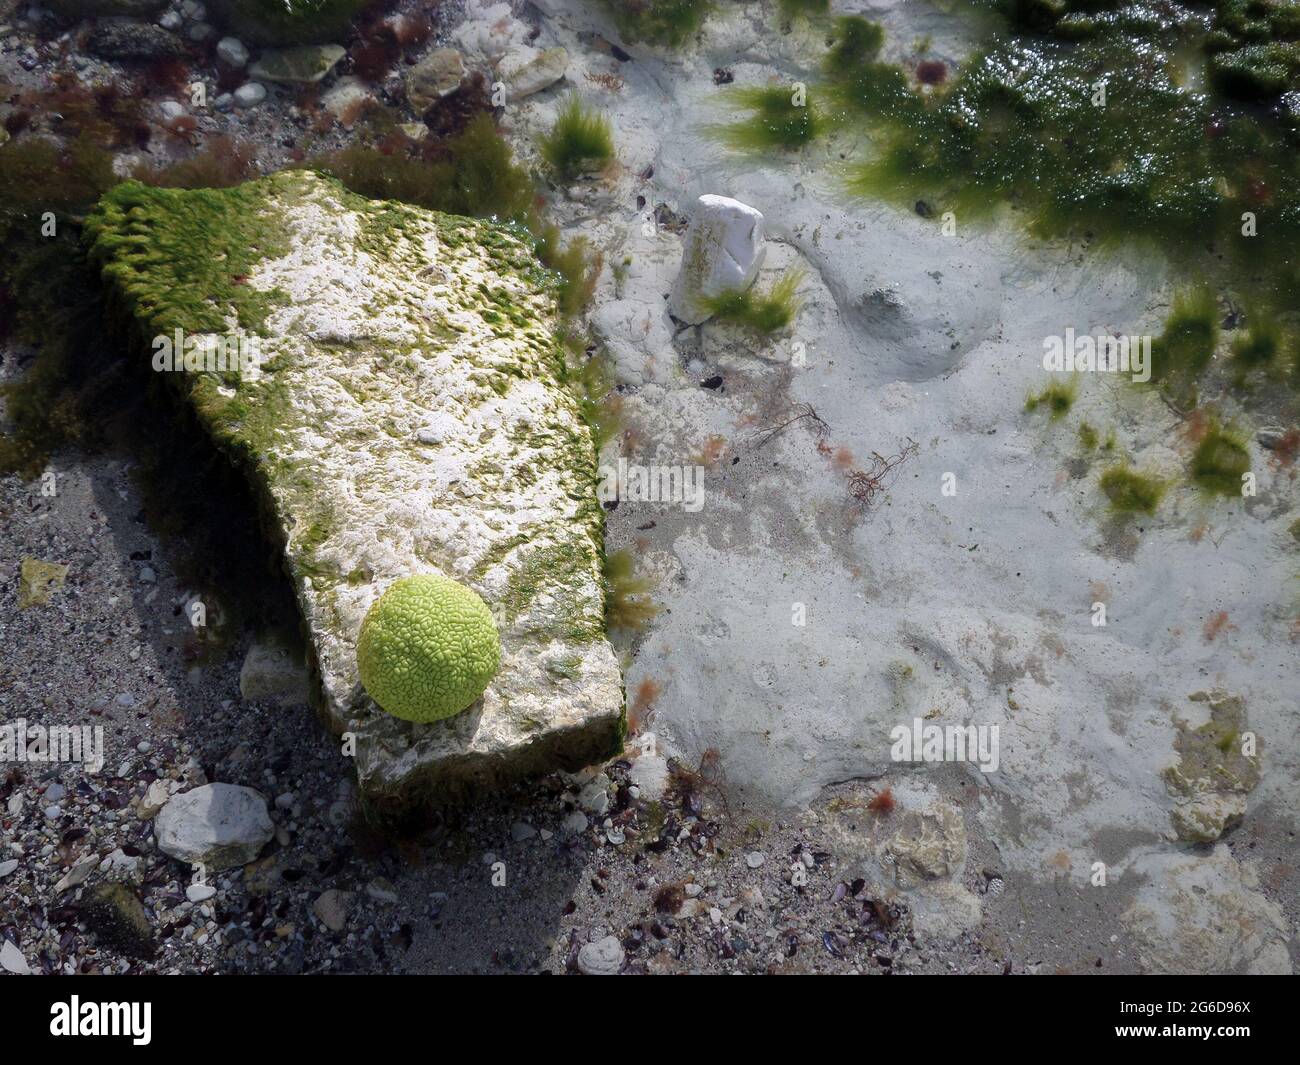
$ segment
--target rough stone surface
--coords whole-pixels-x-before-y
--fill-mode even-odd
[[[765,257],[763,215],[757,210],[729,197],[707,194],[698,198],[685,239],[680,270],[672,291],[669,308],[678,319],[693,325],[707,320],[709,313],[700,304],[700,300],[733,289],[746,289],[754,283]]]
[[[584,944],[578,952],[577,963],[579,970],[585,975],[617,975],[623,963],[624,953],[621,943],[616,936],[608,935],[596,941]]]
[[[44,606],[48,604],[52,592],[62,588],[69,568],[66,564],[48,562],[28,557],[23,559],[20,568],[19,593],[19,608],[24,609],[34,606]]]
[[[313,912],[330,931],[341,932],[345,927],[356,893],[331,889],[322,893],[313,904]]]
[[[264,52],[249,68],[250,77],[267,82],[289,84],[311,84],[323,80],[347,52],[343,47],[336,45],[309,45],[287,49]]]
[[[618,665],[604,634],[600,509],[593,490],[596,457],[575,396],[565,385],[553,335],[554,299],[526,246],[498,226],[354,197],[326,179],[304,172],[275,175],[256,184],[264,223],[284,241],[246,280],[251,291],[274,293],[253,363],[234,381],[186,372],[185,391],[218,442],[244,462],[287,538],[286,560],[308,628],[328,724],[355,737],[357,775],[364,790],[377,797],[435,796],[494,777],[584,766],[616,749],[621,737],[623,698]],[[354,644],[368,608],[394,579],[420,572],[438,572],[476,590],[493,610],[502,643],[502,665],[479,704],[454,718],[424,726],[400,721],[378,710],[358,682]],[[152,222],[182,240],[188,215],[182,209],[189,192],[137,193],[152,203]],[[110,259],[105,272],[143,290],[153,279],[116,271]]]
[[[134,957],[150,958],[155,952],[154,932],[138,895],[134,889],[120,882],[100,884],[90,891],[80,905],[81,916],[87,926],[104,944]]]
[[[503,59],[498,70],[498,75],[505,84],[512,99],[521,99],[548,88],[564,78],[569,64],[569,53],[562,46],[539,51],[529,48],[512,53]]]
[[[413,109],[418,113],[422,113],[443,97],[456,90],[465,74],[465,66],[460,52],[452,47],[435,49],[408,70],[405,76],[406,93]]]
[[[233,37],[226,37],[217,42],[216,53],[219,60],[226,65],[234,69],[243,68],[249,61],[249,52],[246,46],[239,40]]]
[[[217,872],[253,861],[274,834],[274,827],[267,812],[265,799],[254,789],[226,783],[213,783],[173,796],[155,817],[155,833],[159,849],[174,858],[195,865],[202,864],[210,872]]]
[[[86,51],[101,58],[140,61],[177,57],[184,55],[184,46],[180,39],[158,26],[126,20],[114,19],[100,22],[87,35],[84,47]]]
[[[1209,720],[1194,728],[1184,719],[1176,719],[1175,748],[1179,755],[1179,762],[1161,774],[1175,803],[1170,816],[1175,833],[1180,840],[1198,843],[1214,842],[1243,819],[1247,809],[1246,796],[1259,781],[1259,752],[1263,743],[1249,731],[1244,699],[1217,689],[1211,692],[1199,691],[1189,695],[1189,702],[1202,705],[1209,710]]]
[[[1251,866],[1238,863],[1226,846],[1219,843],[1207,857],[1192,853],[1149,854],[1135,862],[1129,874],[1147,878],[1131,907],[1122,916],[1126,928],[1135,937],[1143,966],[1150,972],[1176,974],[1244,973],[1259,974],[1290,974],[1292,969],[1286,945],[1291,935],[1281,908],[1258,892],[1258,880]]]

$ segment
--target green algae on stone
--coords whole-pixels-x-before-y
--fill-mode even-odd
[[[1104,471],[1100,479],[1100,488],[1114,510],[1121,513],[1138,513],[1150,515],[1155,514],[1168,485],[1157,477],[1139,472],[1124,463],[1110,467]]]
[[[1190,466],[1190,475],[1194,483],[1210,494],[1241,497],[1244,477],[1250,470],[1250,456],[1246,434],[1211,419],[1192,456]]]
[[[739,325],[760,333],[773,333],[788,326],[798,312],[800,305],[795,293],[803,280],[803,274],[796,269],[787,273],[765,294],[757,293],[754,288],[724,290],[715,295],[699,299],[702,308],[718,320]]]
[[[1176,764],[1163,770],[1161,775],[1169,794],[1176,800],[1170,819],[1179,838],[1191,842],[1212,842],[1240,821],[1246,810],[1245,797],[1259,784],[1262,743],[1248,728],[1244,699],[1219,690],[1194,692],[1188,699],[1208,706],[1209,720],[1194,729],[1185,720],[1176,719],[1175,751],[1180,758]]]
[[[48,605],[51,593],[63,587],[69,568],[66,564],[48,562],[25,556],[21,561],[18,603],[19,609]]]
[[[91,254],[100,265],[115,307],[147,338],[158,325],[196,321],[205,329],[261,329],[256,360],[233,378],[191,369],[170,376],[213,440],[257,488],[267,528],[280,540],[321,680],[323,713],[332,728],[357,732],[361,787],[377,795],[406,797],[427,786],[449,791],[492,776],[578,766],[609,751],[622,729],[623,699],[616,661],[603,633],[603,513],[595,497],[596,455],[555,336],[557,284],[536,261],[527,238],[502,225],[366,199],[309,171],[288,171],[230,190],[149,190],[130,184],[109,195],[93,220]],[[412,726],[379,713],[357,684],[355,643],[362,619],[382,586],[403,574],[433,570],[464,583],[492,606],[501,631],[502,665],[475,712],[432,725]],[[178,275],[168,249],[203,240],[218,254],[200,281]],[[581,677],[558,694],[536,651],[582,657]],[[523,576],[523,553],[540,549],[566,550],[574,563]],[[244,226],[256,237],[244,249],[229,243],[228,229]],[[523,599],[513,622],[506,603]]]
[[[614,157],[612,129],[608,119],[595,110],[585,106],[577,96],[572,96],[561,110],[553,127],[541,140],[540,149],[543,158],[563,180],[572,180],[581,175],[598,171],[608,166]]]

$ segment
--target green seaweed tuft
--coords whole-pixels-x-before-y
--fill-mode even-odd
[[[777,150],[790,151],[800,149],[815,140],[822,130],[824,124],[807,89],[797,86],[771,86],[739,89],[728,94],[727,99],[741,109],[751,112],[749,118],[710,127],[708,132],[734,151],[757,153]]]
[[[1160,478],[1138,472],[1127,465],[1114,465],[1105,470],[1100,479],[1100,488],[1116,512],[1154,514],[1167,490],[1167,484]]]
[[[706,17],[714,7],[713,0],[604,0],[622,37],[630,43],[643,42],[661,46],[678,47],[699,31]]]
[[[801,271],[793,270],[784,274],[766,295],[757,295],[754,288],[728,290],[711,297],[703,297],[699,302],[710,315],[722,321],[737,324],[761,333],[773,333],[788,326],[798,312],[800,305],[796,292],[804,277]]]
[[[572,96],[563,107],[552,130],[542,138],[540,147],[542,156],[560,178],[569,181],[583,174],[601,170],[608,166],[614,158],[614,146],[611,126],[607,118],[584,106],[578,96]]]
[[[1190,474],[1195,484],[1208,493],[1232,497],[1241,495],[1243,477],[1251,469],[1248,440],[1245,434],[1234,428],[1211,420],[1191,457]]]
[[[1052,380],[1041,392],[1026,397],[1025,410],[1032,413],[1042,406],[1048,411],[1050,420],[1056,421],[1062,418],[1070,411],[1077,396],[1079,385],[1077,377],[1072,377],[1064,382]]]

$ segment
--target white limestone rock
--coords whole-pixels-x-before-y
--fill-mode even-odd
[[[159,849],[170,856],[192,865],[202,864],[208,872],[218,872],[253,861],[274,834],[274,828],[267,811],[266,802],[260,793],[251,788],[225,783],[213,783],[173,796],[155,818],[155,835]]]
[[[332,730],[355,738],[355,764],[362,791],[382,800],[441,799],[504,777],[586,766],[611,754],[621,742],[624,699],[618,665],[604,632],[602,565],[603,514],[595,494],[596,455],[576,394],[567,386],[555,335],[555,294],[526,244],[500,225],[361,198],[313,172],[284,172],[227,193],[268,232],[267,249],[242,288],[268,297],[254,357],[241,374],[186,374],[177,383],[218,444],[243,465],[285,540],[285,565],[295,587],[321,692],[320,712]],[[503,646],[500,669],[480,700],[452,719],[430,724],[404,722],[381,712],[359,684],[354,647],[362,620],[383,589],[401,576],[437,572],[476,590],[494,611]],[[134,234],[154,223],[179,240],[193,215],[184,209],[185,191],[134,192],[152,206],[122,217]],[[137,246],[106,233],[97,244],[109,280],[128,289],[153,283],[149,272],[113,259]],[[243,332],[232,312],[228,327]]]
[[[686,235],[681,266],[670,298],[670,310],[680,321],[699,325],[711,316],[699,301],[733,289],[745,290],[752,285],[762,265],[765,256],[763,215],[756,209],[729,197],[707,194],[699,197]]]
[[[1225,844],[1217,844],[1209,856],[1181,852],[1149,854],[1136,861],[1128,874],[1146,877],[1133,903],[1123,915],[1123,923],[1136,940],[1140,961],[1148,972],[1172,974],[1248,973],[1253,974],[1290,974],[1292,970],[1286,946],[1290,933],[1282,908],[1259,892],[1258,880],[1250,866],[1238,863]]]
[[[511,99],[516,100],[529,96],[548,88],[564,78],[569,65],[569,54],[564,47],[549,48],[541,51],[528,47],[510,53],[502,61],[498,69],[498,75],[507,87]]]

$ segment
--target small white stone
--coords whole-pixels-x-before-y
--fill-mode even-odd
[[[0,879],[6,877],[16,870],[19,864],[18,859],[10,859],[0,863]]]
[[[235,89],[233,96],[234,102],[237,107],[246,108],[256,106],[266,100],[267,92],[266,87],[257,82],[248,82]]]
[[[193,883],[186,888],[186,896],[189,901],[196,904],[203,902],[215,896],[217,892],[215,887],[209,884]]]
[[[748,289],[756,278],[765,256],[763,215],[756,209],[731,198],[708,194],[699,197],[685,238],[681,268],[670,297],[670,310],[680,321],[698,325],[709,318],[709,313],[699,301],[726,291]]]
[[[249,58],[249,52],[247,48],[239,39],[232,37],[223,37],[216,46],[216,54],[219,60],[230,68],[240,69],[247,65]]]
[[[747,854],[745,859],[747,866],[751,869],[758,869],[765,863],[765,855],[761,852],[754,851]]]
[[[0,949],[0,967],[11,974],[20,975],[30,975],[31,971],[26,959],[22,952],[6,939]]]
[[[586,975],[617,975],[623,963],[624,953],[622,946],[617,937],[610,935],[595,942],[585,944],[579,951],[577,961],[579,970]]]

